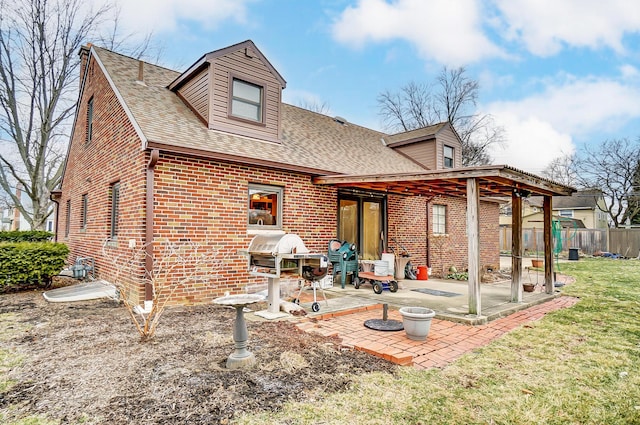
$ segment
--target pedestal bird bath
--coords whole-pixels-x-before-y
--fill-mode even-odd
[[[247,346],[248,334],[246,324],[244,317],[244,309],[246,306],[257,302],[264,301],[264,297],[258,295],[248,294],[238,294],[214,299],[213,302],[220,305],[231,306],[236,309],[236,317],[234,325],[233,336],[235,347],[235,351],[229,355],[226,364],[227,369],[236,369],[251,366],[255,361],[255,356],[247,350]]]

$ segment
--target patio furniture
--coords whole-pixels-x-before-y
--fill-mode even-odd
[[[344,289],[346,284],[346,278],[347,274],[351,273],[353,282],[357,282],[359,269],[358,255],[356,246],[345,241],[341,241],[337,239],[332,239],[328,245],[328,258],[332,265],[333,270],[332,274],[334,281],[337,274],[340,273],[341,281],[341,288]]]

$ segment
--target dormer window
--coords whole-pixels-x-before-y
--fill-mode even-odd
[[[260,123],[263,123],[263,94],[264,90],[262,86],[244,81],[233,77],[232,82],[231,107],[231,116]]]
[[[454,151],[453,147],[448,146],[444,144],[443,150],[444,164],[444,168],[453,168],[454,166]]]

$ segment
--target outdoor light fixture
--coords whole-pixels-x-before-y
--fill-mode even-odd
[[[517,197],[522,198],[526,198],[530,197],[531,193],[530,191],[516,188],[513,189],[513,194]]]

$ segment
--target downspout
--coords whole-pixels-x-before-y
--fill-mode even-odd
[[[59,199],[60,195],[56,192],[55,191],[50,194],[50,200],[56,204],[55,211],[55,219],[54,238],[54,242],[58,242],[58,230],[59,208]]]
[[[154,204],[154,169],[159,157],[159,149],[153,149],[150,153],[150,157],[146,171],[146,208],[145,231],[145,303],[144,307],[145,311],[150,311],[152,307],[153,297],[153,286],[151,280],[154,263],[153,258]]]
[[[434,198],[432,196],[430,199],[426,200],[426,209],[425,213],[426,217],[426,234],[425,238],[426,246],[426,265],[428,268],[428,270],[431,269],[430,247],[429,232],[429,214],[430,208],[429,208],[431,200]]]

